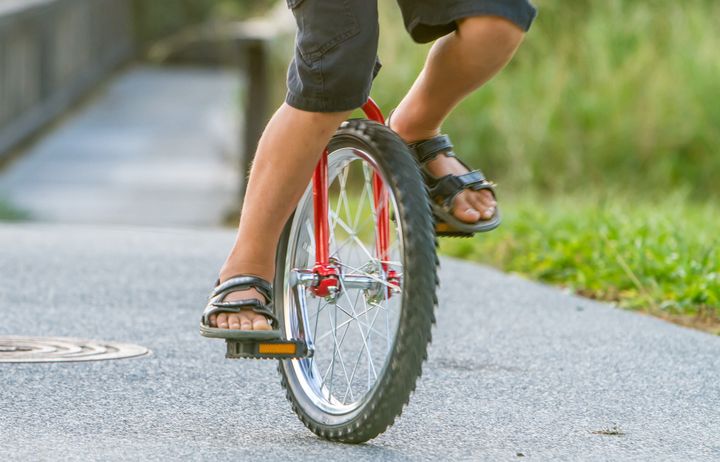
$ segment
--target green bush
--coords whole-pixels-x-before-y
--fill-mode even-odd
[[[687,190],[693,198],[720,194],[720,59],[720,26],[720,2],[705,0],[635,2],[627,0],[608,0],[603,2],[546,0],[539,2],[539,16],[521,48],[507,69],[460,106],[444,127],[453,136],[457,150],[508,188],[563,192],[614,187],[643,194],[658,194],[670,188]],[[399,26],[401,21],[393,2],[382,2],[381,58],[385,66],[377,79],[374,94],[384,107],[394,107],[419,70],[428,47],[414,45]]]
[[[175,32],[185,26],[201,23],[208,20],[216,20],[220,21],[244,18],[257,13],[271,3],[265,0],[134,0],[133,4],[135,15],[136,33],[141,45],[164,37]]]
[[[4,199],[0,198],[0,221],[21,221],[29,219],[30,217],[28,213],[17,208],[13,206]]]

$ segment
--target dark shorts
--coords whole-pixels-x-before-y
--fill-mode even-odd
[[[299,109],[315,112],[336,112],[356,109],[364,104],[368,99],[372,82],[381,66],[377,56],[379,31],[377,5],[376,0],[286,0],[295,17],[298,28],[296,39],[295,54],[288,71],[288,92],[286,98],[288,104]],[[527,32],[536,14],[536,10],[529,0],[397,0],[401,9],[406,29],[417,43],[427,43],[455,30],[457,20],[465,17],[487,15],[504,17]]]

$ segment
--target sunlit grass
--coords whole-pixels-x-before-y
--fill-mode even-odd
[[[603,300],[613,301],[626,308],[645,310],[654,314],[695,316],[701,319],[720,321],[720,234],[720,215],[714,205],[689,205],[680,197],[669,197],[663,202],[643,202],[617,197],[596,198],[574,196],[554,199],[526,198],[503,201],[504,223],[498,230],[466,240],[442,239],[441,250],[445,254],[490,264],[507,271],[515,272],[543,281],[567,287],[580,294]]]

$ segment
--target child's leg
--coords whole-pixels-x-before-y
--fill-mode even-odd
[[[340,123],[347,118],[350,112],[321,113],[305,112],[284,103],[270,121],[261,137],[251,171],[242,210],[240,224],[234,245],[219,275],[222,281],[241,273],[254,274],[272,282],[274,275],[275,249],[284,225],[308,184],[314,169],[325,146]],[[238,313],[222,313],[210,319],[211,326],[244,330],[257,329],[265,330],[270,328],[264,316],[250,311]],[[230,293],[226,300],[231,301],[254,297],[264,298],[254,288]]]
[[[235,243],[220,273],[221,282],[237,274],[253,274],[273,282],[275,253],[281,230],[309,182],[320,155],[335,130],[354,108],[358,108],[367,100],[373,75],[377,70],[376,58],[378,31],[377,14],[374,3],[366,0],[320,0],[306,1],[288,0],[299,27],[295,53],[288,75],[288,93],[286,101],[270,120],[260,140],[251,171]],[[248,310],[240,313],[222,313],[210,317],[211,327],[247,330],[266,330],[270,328],[265,316]],[[255,289],[229,293],[225,301],[264,298]]]
[[[506,65],[523,39],[524,33],[517,25],[503,18],[495,16],[476,16],[457,20],[458,26],[456,31],[436,41],[429,54],[424,68],[412,87],[393,114],[391,127],[407,142],[426,139],[439,134],[441,124],[454,107],[465,97],[487,81]],[[492,217],[496,203],[488,190],[479,191],[465,190],[455,198],[455,216],[459,219],[470,223]],[[434,176],[443,176],[449,174],[459,175],[468,171],[455,159],[441,155],[428,163],[428,168]]]

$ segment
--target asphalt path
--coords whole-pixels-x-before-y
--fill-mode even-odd
[[[141,358],[83,363],[37,364],[0,364],[0,460],[369,460],[720,460],[720,338],[577,297],[478,265],[442,258],[439,318],[423,377],[401,419],[383,435],[358,447],[331,443],[316,438],[294,416],[280,386],[274,362],[225,360],[223,343],[201,338],[196,329],[206,296],[234,235],[222,230],[0,224],[0,335],[64,336],[136,343],[150,348],[153,354]]]

